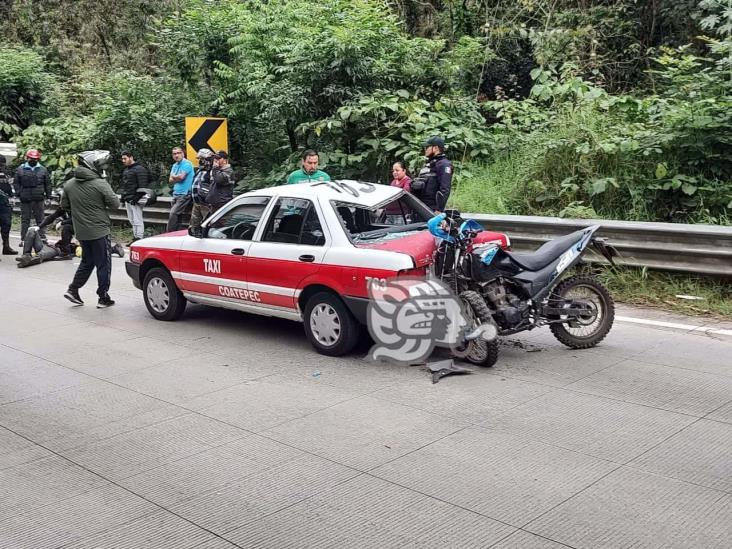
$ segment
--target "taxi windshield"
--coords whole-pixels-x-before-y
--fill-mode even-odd
[[[428,208],[412,195],[408,193],[400,193],[396,197],[377,205],[369,207],[346,202],[333,201],[333,205],[346,232],[354,243],[361,241],[386,240],[403,237],[414,232],[425,230],[427,221],[434,215]]]

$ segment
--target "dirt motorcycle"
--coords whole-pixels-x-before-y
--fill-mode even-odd
[[[593,276],[580,275],[562,276],[579,263],[590,245],[612,264],[617,251],[602,239],[594,236],[600,226],[591,226],[547,242],[534,252],[514,252],[503,249],[496,243],[473,244],[474,239],[483,229],[475,220],[461,220],[459,212],[453,210],[436,216],[428,222],[429,231],[441,240],[433,263],[434,275],[448,285],[462,301],[468,322],[476,330],[491,323],[496,327],[498,336],[509,335],[547,325],[560,342],[573,349],[592,348],[605,338],[612,326],[614,318],[614,302],[607,288]],[[492,366],[498,359],[498,339],[475,337],[452,349],[454,356],[482,366]]]

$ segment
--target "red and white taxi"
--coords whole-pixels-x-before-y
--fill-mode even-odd
[[[132,245],[126,268],[136,287],[142,289],[145,303],[151,315],[160,320],[174,320],[182,317],[187,301],[304,322],[307,337],[318,351],[327,355],[338,356],[349,352],[357,342],[365,321],[368,302],[368,284],[404,275],[425,275],[432,262],[436,243],[425,224],[435,214],[413,196],[396,187],[351,181],[336,181],[298,184],[255,190],[236,197],[204,222],[201,232],[179,231],[137,241]],[[477,241],[492,241],[508,246],[507,236],[498,233],[482,232]]]

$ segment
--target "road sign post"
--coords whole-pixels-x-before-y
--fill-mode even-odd
[[[202,148],[207,148],[215,152],[222,150],[228,153],[228,124],[226,118],[206,117],[185,117],[186,151],[187,158],[197,167],[196,152]]]

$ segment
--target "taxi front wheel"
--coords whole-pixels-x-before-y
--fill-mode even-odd
[[[178,320],[183,315],[187,301],[176,285],[169,272],[162,268],[153,268],[145,275],[143,285],[143,295],[146,306],[150,314],[156,319],[166,321]]]
[[[304,326],[307,337],[318,352],[330,356],[341,356],[351,351],[357,343],[360,330],[359,326],[351,313],[345,305],[336,295],[326,292],[320,292],[311,297],[307,302],[304,313]]]

